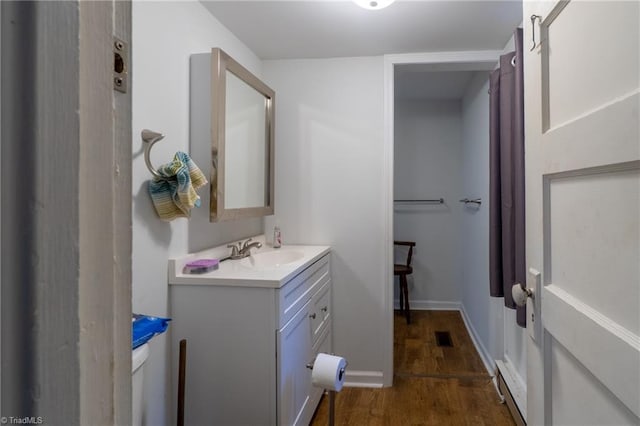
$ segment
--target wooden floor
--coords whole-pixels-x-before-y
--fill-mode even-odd
[[[411,324],[407,325],[403,316],[396,311],[394,326],[394,383],[392,387],[379,389],[363,388],[345,388],[336,396],[335,421],[336,425],[482,425],[498,426],[515,424],[506,406],[501,403],[493,383],[473,345],[458,311],[411,311]],[[324,396],[310,425],[319,426],[328,425],[328,398]],[[437,346],[435,331],[449,331],[453,347]]]

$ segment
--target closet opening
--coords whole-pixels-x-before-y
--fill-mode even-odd
[[[389,369],[391,376],[405,377],[412,372],[424,376],[446,373],[450,377],[473,374],[489,378],[494,387],[497,361],[506,359],[513,353],[522,354],[525,347],[520,339],[521,332],[504,308],[502,299],[489,296],[489,73],[497,67],[500,51],[396,55],[385,57],[386,130],[387,168],[389,183],[387,194],[389,218],[387,232],[389,265],[402,262],[406,254],[391,247],[396,240],[415,242],[411,267],[413,272],[407,276],[406,295],[401,291],[398,278],[390,270],[388,291]],[[470,347],[480,361],[476,363],[472,358],[462,359],[455,351]],[[422,339],[427,348],[409,348],[412,339]],[[449,342],[437,337],[435,332],[449,333]],[[410,307],[410,323],[400,303],[403,308]],[[448,363],[447,359],[458,358],[458,363]],[[441,357],[436,363],[431,362],[433,357]],[[407,356],[426,357],[411,360]]]

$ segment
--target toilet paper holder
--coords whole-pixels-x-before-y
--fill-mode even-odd
[[[339,371],[339,379],[341,380],[344,375],[346,368],[348,365],[348,361],[345,360],[345,367],[341,368]],[[317,359],[317,353],[313,360],[309,363],[306,364],[306,368],[312,370],[315,363],[316,357]],[[331,353],[330,355],[336,355],[332,353]]]
[[[335,426],[335,400],[336,390],[327,390],[329,397],[329,411],[328,422],[329,426]],[[348,365],[348,361],[345,360],[345,367],[339,369],[339,380],[341,380],[345,373],[346,366]],[[317,353],[312,361],[305,366],[310,370],[313,370],[314,363],[317,357]],[[334,355],[333,353],[330,355]]]

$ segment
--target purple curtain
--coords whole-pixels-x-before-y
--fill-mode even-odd
[[[526,283],[525,230],[525,185],[524,162],[524,95],[523,72],[523,38],[522,29],[517,29],[515,33],[516,51],[500,56],[500,67],[491,73],[490,80],[490,295],[496,297],[504,297],[505,306],[517,310],[517,324],[526,328],[526,307],[516,307],[511,295],[511,287],[517,282]]]

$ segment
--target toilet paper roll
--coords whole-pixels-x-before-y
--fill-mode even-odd
[[[329,390],[340,391],[342,388],[344,383],[345,369],[347,364],[344,358],[323,353],[319,353],[316,357],[312,371],[312,384],[317,387],[320,387]]]

